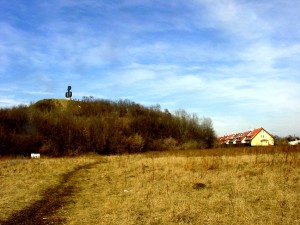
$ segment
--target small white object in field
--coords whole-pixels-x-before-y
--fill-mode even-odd
[[[295,139],[297,140],[288,142],[289,145],[296,145],[300,144],[300,140]]]
[[[40,154],[38,153],[31,153],[31,158],[40,158]]]
[[[130,191],[126,189],[122,190],[125,192],[129,192]]]

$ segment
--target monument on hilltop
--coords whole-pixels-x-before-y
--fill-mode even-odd
[[[65,96],[67,100],[71,100],[72,95],[71,86],[68,86],[67,93],[66,91]]]

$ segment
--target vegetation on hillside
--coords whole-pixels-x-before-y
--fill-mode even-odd
[[[51,100],[43,100],[29,106],[20,106],[8,109],[0,109],[0,155],[27,155],[31,152],[39,152],[44,154],[56,156],[63,155],[75,155],[90,152],[95,152],[101,154],[134,153],[152,150],[186,149],[193,148],[209,148],[213,146],[215,139],[215,133],[212,125],[212,121],[208,118],[199,119],[195,114],[191,115],[183,110],[176,111],[174,115],[167,110],[162,111],[159,106],[146,107],[128,100],[113,101],[105,100],[96,100],[90,97],[86,97],[81,101]]]

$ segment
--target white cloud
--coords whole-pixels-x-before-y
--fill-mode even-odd
[[[16,100],[15,96],[11,95],[10,96],[6,96],[2,95],[0,98],[0,108],[7,108],[19,105],[24,105],[29,104],[25,101],[19,100]]]
[[[270,33],[272,30],[272,25],[261,16],[265,13],[263,9],[267,9],[268,5],[264,3],[255,3],[248,1],[224,0],[221,1],[203,0],[196,1],[200,7],[205,7],[205,12],[204,17],[202,15],[200,18],[201,22],[204,18],[205,21],[205,26],[212,27],[216,29],[220,29],[226,32],[230,35],[249,40],[254,40],[264,38],[266,34]]]
[[[113,99],[128,98],[148,105],[159,104],[172,110],[184,108],[191,112],[196,112],[200,115],[210,116],[215,120],[215,126],[220,130],[232,127],[239,128],[266,124],[276,129],[275,122],[270,119],[271,115],[282,124],[299,113],[299,91],[300,47],[299,42],[300,34],[297,26],[300,20],[298,1],[283,1],[267,2],[227,0],[215,1],[210,0],[176,1],[163,2],[146,0],[138,1],[127,0],[116,3],[111,2],[86,0],[82,1],[64,0],[50,4],[38,2],[32,7],[21,1],[15,8],[6,3],[2,6],[14,10],[12,15],[6,14],[0,24],[0,91],[3,96],[1,105],[13,104],[13,102],[30,101],[43,97],[63,96],[67,85],[74,87],[73,94],[77,98],[84,96],[93,96]],[[29,17],[23,13],[27,10],[40,22],[26,21]],[[285,112],[291,118],[279,119]],[[22,18],[25,22],[20,25],[21,20],[16,18]]]
[[[292,59],[295,57],[299,58],[300,54],[300,45],[298,44],[286,45],[279,46],[281,45],[274,46],[269,43],[263,43],[259,42],[261,43],[254,44],[245,49],[245,51],[240,54],[241,59],[248,62],[256,65],[256,69],[258,69],[262,67],[265,67],[271,69],[273,68],[277,61],[287,59]]]

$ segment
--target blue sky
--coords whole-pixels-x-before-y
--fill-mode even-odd
[[[218,135],[222,135],[263,126],[268,132],[281,136],[300,134],[300,0],[189,0],[185,1],[175,0],[166,1],[150,0],[29,0],[0,1],[0,107],[9,107],[21,104],[26,104],[47,98],[63,98],[68,85],[72,85],[73,97],[80,100],[85,96],[111,100],[128,99],[146,106],[159,104],[163,108],[173,112],[178,109],[184,109],[189,113],[195,113],[200,117],[208,117],[212,119],[214,127]]]

